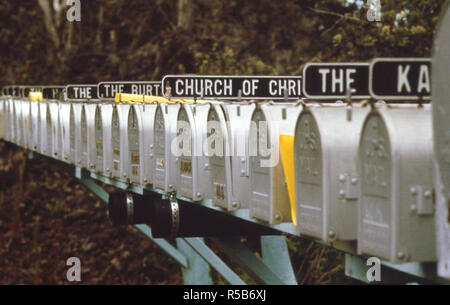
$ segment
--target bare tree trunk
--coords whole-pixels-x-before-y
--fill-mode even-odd
[[[44,18],[45,26],[55,47],[55,49],[59,49],[60,44],[60,40],[58,34],[57,29],[54,22],[52,11],[50,4],[48,0],[38,0],[38,2],[44,14]]]
[[[178,0],[178,8],[177,17],[178,15],[177,22],[177,27],[178,27],[184,30],[189,31],[192,29],[193,21],[193,19],[194,5],[192,0]]]

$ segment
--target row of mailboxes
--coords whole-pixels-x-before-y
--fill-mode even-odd
[[[311,236],[329,242],[337,240],[358,240],[358,253],[378,256],[395,263],[410,261],[432,261],[436,259],[433,189],[431,114],[429,105],[376,106],[374,110],[360,105],[315,105],[260,103],[191,103],[118,104],[106,103],[70,103],[53,101],[37,102],[4,98],[1,103],[2,120],[5,132],[4,137],[23,146],[101,174],[128,182],[144,185],[153,185],[153,188],[193,200],[212,199],[213,204],[226,210],[249,209],[251,217],[270,224],[291,222],[291,208],[279,150],[279,135],[294,134],[295,202],[298,234]],[[437,207],[448,204],[445,196],[437,192]],[[444,234],[448,234],[448,219],[440,217]],[[442,244],[449,245],[446,239]]]

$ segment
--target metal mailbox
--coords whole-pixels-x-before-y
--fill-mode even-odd
[[[17,144],[18,145],[22,145],[23,143],[23,136],[22,132],[23,132],[22,128],[23,128],[21,120],[22,104],[22,99],[15,99],[13,105],[13,127],[15,131],[14,136],[13,142]]]
[[[128,127],[129,171],[130,181],[142,185],[147,185],[152,183],[153,153],[153,125],[157,104],[155,103],[149,104],[143,103],[141,104],[135,104],[130,106],[128,118]]]
[[[296,203],[297,225],[297,233],[315,237],[328,242],[336,240],[353,240],[357,239],[358,183],[358,158],[359,138],[363,123],[368,111],[368,107],[364,108],[358,105],[319,105],[305,107],[298,118],[296,126],[294,150]]]
[[[82,126],[85,125],[86,132],[82,136],[83,141],[86,145],[86,152],[86,157],[82,161],[82,166],[87,169],[91,170],[95,170],[96,149],[95,136],[95,116],[96,104],[88,102],[84,104],[84,117],[82,117],[85,121],[85,123],[82,119]]]
[[[70,130],[72,109],[71,103],[65,102],[60,102],[59,113],[60,118],[61,140],[62,144],[61,159],[65,162],[69,163],[73,162],[71,158],[70,134]]]
[[[113,108],[113,104],[108,103],[97,105],[95,113],[95,138],[96,156],[96,160],[95,167],[97,172],[108,176],[112,176],[112,153],[111,132],[112,116]]]
[[[129,160],[128,159],[129,167],[129,176],[132,183],[143,184],[143,178],[142,169],[144,168],[143,161],[145,159],[140,157],[144,155],[143,152],[143,134],[142,117],[142,113],[139,106],[143,105],[131,105],[129,109],[127,124],[128,124],[128,138]]]
[[[438,263],[438,272],[439,276],[450,279],[450,99],[450,87],[448,83],[448,73],[450,69],[450,43],[449,39],[450,31],[450,4],[447,0],[442,7],[442,16],[437,27],[437,33],[435,37],[432,61],[432,96],[433,126],[435,161],[434,171],[436,198],[436,236]]]
[[[51,127],[52,147],[50,154],[53,158],[60,159],[62,151],[62,137],[60,125],[60,119],[59,110],[60,106],[58,101],[50,101],[48,102],[50,111],[51,119]]]
[[[128,155],[129,154],[128,147],[128,143],[127,130],[128,126],[127,121],[129,112],[130,104],[117,104],[113,106],[111,129],[112,159],[112,176],[117,178],[123,181],[129,181]]]
[[[31,147],[29,145],[30,134],[29,132],[30,116],[30,101],[31,100],[27,99],[22,101],[21,106],[21,127],[20,127],[22,131],[22,143],[23,147],[27,148]]]
[[[82,150],[80,143],[81,143],[81,116],[83,105],[82,103],[71,103],[70,115],[69,120],[69,138],[70,156],[69,158],[70,162],[77,166],[81,166],[81,162]]]
[[[211,198],[211,193],[208,184],[211,179],[209,162],[203,152],[203,144],[206,137],[206,127],[208,112],[210,105],[205,103],[201,104],[191,104],[183,103],[179,110],[176,122],[176,137],[175,141],[171,143],[171,150],[176,153],[176,166],[175,175],[177,178],[176,188],[179,195],[196,201]]]
[[[255,218],[271,224],[286,222],[292,222],[290,206],[286,183],[279,151],[279,134],[293,134],[295,129],[295,122],[302,108],[300,104],[286,103],[259,103],[253,113],[249,136],[250,168],[250,215]]]
[[[41,136],[40,135],[40,107],[39,102],[30,102],[30,122],[29,126],[30,128],[29,133],[30,137],[29,144],[30,149],[37,151],[39,150]]]
[[[213,204],[229,211],[248,208],[248,203],[250,200],[249,183],[249,165],[248,142],[248,136],[251,118],[255,105],[253,104],[238,104],[225,103],[221,104],[212,104],[209,110],[207,126],[207,134],[208,138],[207,142],[208,154],[211,171],[211,177],[210,188],[212,192],[212,196]]]
[[[0,97],[0,139],[4,139],[5,137],[4,130],[5,132],[5,125],[4,127],[5,121],[5,115],[4,110],[5,112],[4,101],[4,96]]]
[[[2,114],[3,112],[3,118],[2,123],[4,132],[3,134],[3,138],[7,141],[11,140],[10,139],[10,129],[11,129],[9,124],[10,120],[9,101],[9,97],[7,96],[6,95],[3,99],[2,104],[3,104],[2,108],[3,108]]]
[[[141,168],[142,180],[141,184],[145,185],[153,183],[153,178],[154,158],[154,132],[153,132],[156,109],[158,108],[156,103],[149,104],[145,103],[141,107],[137,107],[140,112],[141,110],[142,126],[141,133],[140,131],[143,155],[141,155]]]
[[[40,129],[39,152],[45,155],[51,155],[52,151],[52,125],[50,109],[48,102],[39,102],[39,117],[40,115],[39,121]]]
[[[154,132],[154,164],[153,187],[156,189],[162,190],[167,192],[171,192],[175,191],[175,186],[177,182],[176,171],[175,156],[171,151],[171,145],[172,141],[176,135],[176,122],[180,105],[179,103],[175,104],[160,103],[156,109],[153,132]]]
[[[436,161],[434,165],[434,170],[436,198],[436,238],[438,262],[438,272],[439,276],[450,279],[450,203],[449,196],[445,196],[444,188],[444,184],[441,179]]]
[[[361,181],[358,222],[358,253],[377,256],[393,263],[401,263],[409,261],[436,261],[436,253],[432,174],[432,141],[430,105],[425,105],[419,109],[417,105],[399,105],[379,108],[369,113],[365,120],[361,135],[359,151],[359,165]]]

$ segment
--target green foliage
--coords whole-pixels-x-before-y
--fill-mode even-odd
[[[299,74],[304,64],[309,61],[366,61],[378,56],[431,56],[432,36],[443,0],[432,1],[422,0],[381,0],[382,22],[368,22],[366,18],[367,7],[358,8],[356,4],[348,5],[346,1],[326,0],[281,1],[261,0],[251,0],[245,1],[193,0],[192,26],[188,31],[178,26],[177,0],[161,1],[149,1],[101,0],[96,1],[82,1],[82,22],[71,24],[65,20],[65,12],[63,8],[59,24],[55,27],[62,44],[56,47],[45,24],[43,12],[36,1],[3,1],[0,5],[0,83],[43,84],[87,83],[108,80],[134,79],[138,80],[161,79],[165,74],[182,73],[225,74]]]

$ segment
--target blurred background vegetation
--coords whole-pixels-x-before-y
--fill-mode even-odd
[[[165,0],[113,0],[81,1],[81,22],[68,22],[66,0],[1,0],[0,5],[0,84],[53,85],[72,83],[95,83],[108,80],[160,80],[166,74],[196,73],[201,74],[244,74],[293,75],[300,74],[305,63],[311,61],[366,61],[379,56],[431,56],[433,34],[443,0],[381,0],[382,22],[369,22],[366,17],[367,0],[308,0],[286,1],[258,0]],[[133,228],[115,229],[109,226],[104,205],[73,179],[55,162],[47,160],[27,160],[24,150],[0,142],[0,283],[67,283],[65,260],[71,256],[79,256],[82,262],[82,283],[182,284],[181,273],[176,263],[149,241],[138,236]],[[290,237],[289,244],[293,265],[300,284],[333,284],[354,283],[343,275],[343,254],[306,240]],[[223,283],[219,276],[215,275],[215,282]]]

